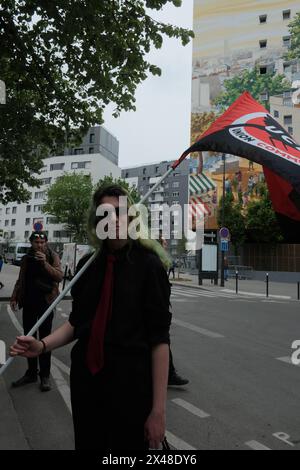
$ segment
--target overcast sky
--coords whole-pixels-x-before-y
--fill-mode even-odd
[[[120,146],[119,155],[119,167],[125,167],[165,160],[177,159],[180,155],[189,145],[191,98],[192,43],[183,47],[180,40],[166,38],[160,50],[153,50],[149,56],[149,61],[162,69],[161,77],[150,77],[138,87],[136,95],[136,112],[123,112],[118,119],[111,117],[112,107],[108,108],[105,114],[104,126],[118,138]],[[177,8],[170,4],[159,13],[151,12],[151,16],[166,22],[192,29],[193,7],[193,0],[182,0],[182,6]]]

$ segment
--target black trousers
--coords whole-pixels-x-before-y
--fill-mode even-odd
[[[72,362],[70,378],[72,411],[75,437],[75,450],[95,450],[106,452],[113,450],[136,450],[144,451],[148,449],[148,444],[145,440],[144,431],[144,426],[152,407],[152,380],[148,362],[142,360],[138,357],[133,358],[117,356],[114,358],[110,357],[99,374],[92,376],[85,365],[84,355],[79,361],[78,357],[74,360],[75,355],[72,350]]]
[[[27,304],[23,306],[23,324],[24,334],[26,335],[31,329],[37,321],[44,313],[49,306],[45,300],[44,300],[32,305]],[[39,372],[40,377],[49,377],[50,373],[51,361],[51,354],[50,352],[42,354],[37,358],[28,358],[28,369],[26,375],[32,376],[36,376]],[[39,339],[41,339],[50,334],[52,329],[53,311],[38,329]],[[37,332],[33,336],[37,338]],[[38,362],[39,364],[39,371],[38,368]]]

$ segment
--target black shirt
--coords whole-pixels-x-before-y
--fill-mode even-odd
[[[169,310],[170,286],[166,272],[158,256],[153,252],[144,248],[137,242],[131,241],[122,249],[114,253],[117,259],[114,264],[114,280],[112,310],[112,314],[106,330],[105,339],[105,351],[107,355],[144,355],[148,356],[154,345],[162,343],[169,343],[169,330],[171,319],[171,314]],[[81,346],[74,349],[85,353],[91,325],[100,297],[106,266],[107,249],[105,245],[101,252],[83,274],[71,291],[73,298],[72,311],[69,318],[70,323],[75,329],[75,336]],[[88,258],[86,257],[79,263],[77,271],[81,268]],[[72,359],[77,355],[72,354]]]

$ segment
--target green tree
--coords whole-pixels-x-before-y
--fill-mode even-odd
[[[2,0],[0,14],[0,39],[1,49],[0,64],[1,78],[7,85],[6,105],[2,106],[0,117],[0,202],[27,200],[29,194],[23,186],[39,185],[34,175],[42,167],[41,159],[53,153],[58,154],[65,145],[75,145],[90,126],[102,123],[103,110],[108,103],[114,103],[116,116],[123,110],[135,110],[135,92],[137,87],[149,74],[160,75],[161,71],[156,65],[149,63],[146,57],[152,46],[159,48],[163,45],[163,36],[180,38],[183,44],[187,44],[193,35],[192,31],[153,20],[146,8],[158,10],[170,2],[177,7],[181,5],[181,0],[101,0],[96,1],[74,0],[13,0]]]
[[[285,90],[290,88],[290,84],[287,80],[284,75],[275,75],[275,73],[260,74],[260,70],[256,67],[250,70],[246,70],[241,74],[224,81],[224,86],[225,90],[215,99],[214,104],[219,107],[222,112],[233,103],[244,91],[248,91],[256,100],[260,102],[269,109],[269,103],[261,100],[261,94],[267,92],[269,96],[280,94]]]
[[[287,59],[298,59],[299,61],[300,55],[300,12],[296,13],[293,19],[289,24],[288,27],[290,32],[291,40],[291,44],[286,56]]]
[[[277,243],[283,241],[283,237],[268,193],[266,185],[263,191],[261,187],[261,198],[258,200],[250,202],[247,207],[246,220],[245,220],[248,239],[257,243]]]
[[[218,214],[218,223],[221,227],[223,224],[229,229],[230,233],[230,240],[234,247],[235,254],[237,255],[240,246],[242,246],[245,241],[246,236],[245,229],[245,222],[244,217],[242,211],[242,206],[240,202],[235,202],[232,192],[226,195],[224,201],[224,219],[223,216],[223,198],[220,199]]]
[[[66,174],[56,180],[56,182],[51,186],[47,192],[46,202],[43,208],[43,212],[51,215],[55,217],[58,223],[64,224],[65,231],[69,231],[72,237],[72,241],[81,243],[87,241],[86,226],[88,209],[90,205],[93,189],[91,177],[86,175],[72,173],[74,174]]]
[[[95,186],[94,190],[95,190],[101,186],[108,186],[114,184],[119,185],[125,189],[130,195],[134,203],[138,203],[139,202],[141,198],[135,186],[130,186],[124,179],[120,178],[114,178],[111,176],[105,176],[103,179],[99,180],[99,181]]]

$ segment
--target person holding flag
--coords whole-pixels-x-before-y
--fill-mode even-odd
[[[88,223],[90,239],[98,251],[95,258],[72,289],[73,305],[69,319],[60,328],[39,341],[32,337],[19,336],[9,352],[13,356],[35,357],[76,340],[71,355],[71,398],[76,450],[96,450],[100,451],[123,450],[142,450],[159,447],[164,438],[169,351],[169,332],[171,317],[169,309],[170,287],[166,272],[169,256],[157,241],[141,238],[134,240],[128,236],[124,239],[120,237],[121,230],[130,220],[128,214],[121,211],[120,196],[127,197],[129,207],[130,197],[123,188],[117,185],[101,186],[94,194]],[[102,204],[112,205],[116,228],[116,237],[110,237],[103,241],[98,238],[96,228],[103,217],[96,217],[97,207]],[[87,261],[89,255],[79,261],[78,271]]]

